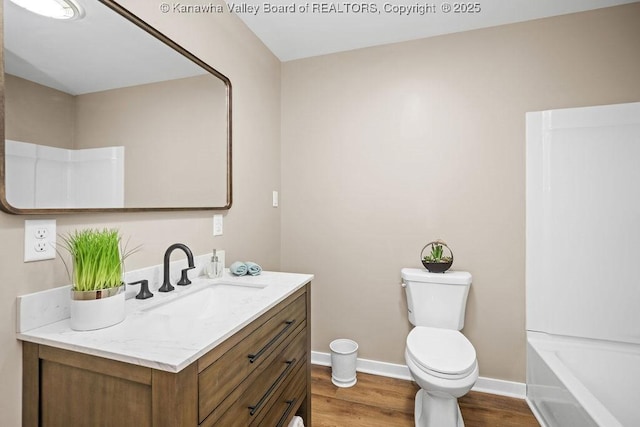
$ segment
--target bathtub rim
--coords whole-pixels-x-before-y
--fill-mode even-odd
[[[608,345],[617,345],[617,343],[586,338],[558,335],[535,331],[527,331],[527,343],[539,356],[587,414],[600,426],[615,427],[624,427],[618,419],[593,394],[573,373],[557,355],[556,351],[571,347],[593,347],[597,343],[602,342]],[[541,424],[547,424],[540,421],[539,413],[531,401],[527,392],[527,402]],[[529,378],[527,378],[527,389],[529,386]]]

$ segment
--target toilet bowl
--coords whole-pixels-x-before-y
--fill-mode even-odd
[[[467,393],[474,385],[478,377],[478,367],[475,350],[469,341],[459,331],[425,327],[416,327],[409,334],[405,351],[405,359],[412,376],[420,388],[415,399],[415,427],[463,427],[464,423],[456,400]]]
[[[464,325],[466,302],[471,281],[471,274],[464,272],[429,273],[425,270],[405,268],[402,272],[403,286],[406,290],[409,320],[415,326],[406,338],[405,360],[412,376],[420,388],[415,399],[415,427],[463,427],[464,424],[457,400],[470,391],[478,378],[478,366],[475,349],[471,343],[460,331]]]

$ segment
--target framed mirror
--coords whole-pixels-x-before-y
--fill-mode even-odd
[[[0,146],[0,208],[7,213],[22,214],[123,211],[216,210],[230,209],[232,202],[231,84],[228,78],[111,0],[70,0],[80,14],[70,19],[53,19],[33,13],[7,0],[3,0],[4,33],[2,53],[4,65],[0,94],[4,100]]]

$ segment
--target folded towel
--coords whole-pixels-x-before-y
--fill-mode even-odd
[[[258,275],[260,274],[262,270],[261,266],[253,262],[248,261],[244,263],[246,266],[248,270],[248,274],[254,276]]]
[[[293,418],[288,425],[288,427],[304,427],[304,423],[302,418],[298,416],[294,416]]]
[[[237,261],[233,263],[232,263],[229,268],[231,273],[237,276],[242,276],[248,273],[248,268],[246,264],[242,262]]]

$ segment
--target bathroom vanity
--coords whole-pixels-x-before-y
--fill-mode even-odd
[[[23,342],[23,426],[97,425],[110,426],[286,426],[295,414],[303,418],[306,426],[311,425],[310,364],[310,275],[265,272],[260,276],[197,281],[172,295],[160,295],[145,301],[127,300],[127,318],[121,324],[98,331],[78,332],[70,330],[67,319],[17,334]]]

